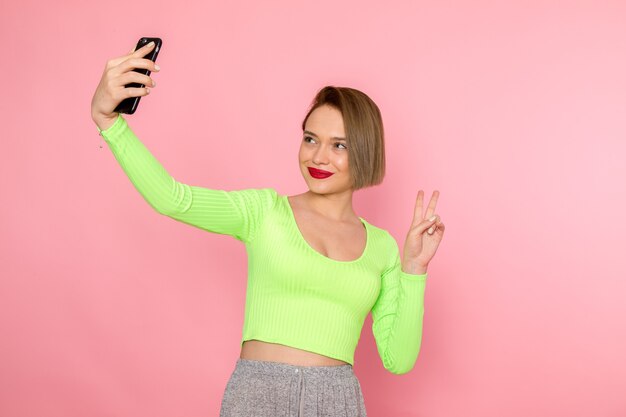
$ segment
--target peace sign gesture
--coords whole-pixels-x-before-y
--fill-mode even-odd
[[[440,220],[439,216],[434,213],[439,195],[439,191],[435,190],[428,205],[425,215],[422,215],[423,197],[423,191],[419,190],[414,211],[413,221],[407,235],[404,247],[404,254],[402,262],[402,270],[407,273],[412,274],[424,274],[440,243],[444,234],[445,226]]]

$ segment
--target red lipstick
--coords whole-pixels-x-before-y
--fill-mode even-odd
[[[313,178],[319,179],[323,179],[331,176],[333,173],[328,171],[320,170],[315,168],[309,167],[307,167],[310,174]]]

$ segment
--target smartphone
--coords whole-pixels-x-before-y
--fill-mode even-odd
[[[155,41],[155,47],[146,55],[141,58],[148,59],[155,62],[162,45],[162,41],[160,38],[148,37],[142,37],[138,42],[135,48],[136,51],[152,41]],[[141,96],[129,97],[120,102],[114,110],[116,112],[128,114],[133,114],[137,109]],[[142,88],[146,86],[135,82],[125,85],[125,88],[133,87],[134,88]],[[132,70],[150,76],[151,70],[140,68],[136,68]]]

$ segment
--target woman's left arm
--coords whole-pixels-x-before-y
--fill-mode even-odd
[[[392,267],[382,274],[380,295],[371,310],[373,321],[372,328],[379,354],[385,368],[393,374],[406,374],[413,368],[421,346],[424,305],[424,294],[427,275],[427,267],[441,241],[445,227],[438,217],[433,215],[439,192],[435,191],[429,205],[426,216],[430,220],[424,220],[422,213],[423,192],[419,190],[413,220],[404,245],[404,260],[400,260],[397,244],[392,236],[395,249],[395,259]]]
[[[390,267],[381,275],[381,288],[377,299],[371,310],[373,322],[372,330],[376,343],[378,352],[385,369],[394,374],[402,374],[407,373],[413,368],[419,353],[422,335],[422,326],[424,310],[424,296],[427,274],[408,274],[402,271],[398,247],[394,238],[390,234],[389,238],[393,245],[389,252],[392,257]]]

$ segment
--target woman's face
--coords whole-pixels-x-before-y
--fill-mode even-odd
[[[299,163],[302,174],[309,188],[313,192],[323,194],[342,192],[350,189],[352,184],[348,162],[348,152],[342,116],[340,111],[328,105],[322,105],[314,110],[307,119],[299,152]]]

